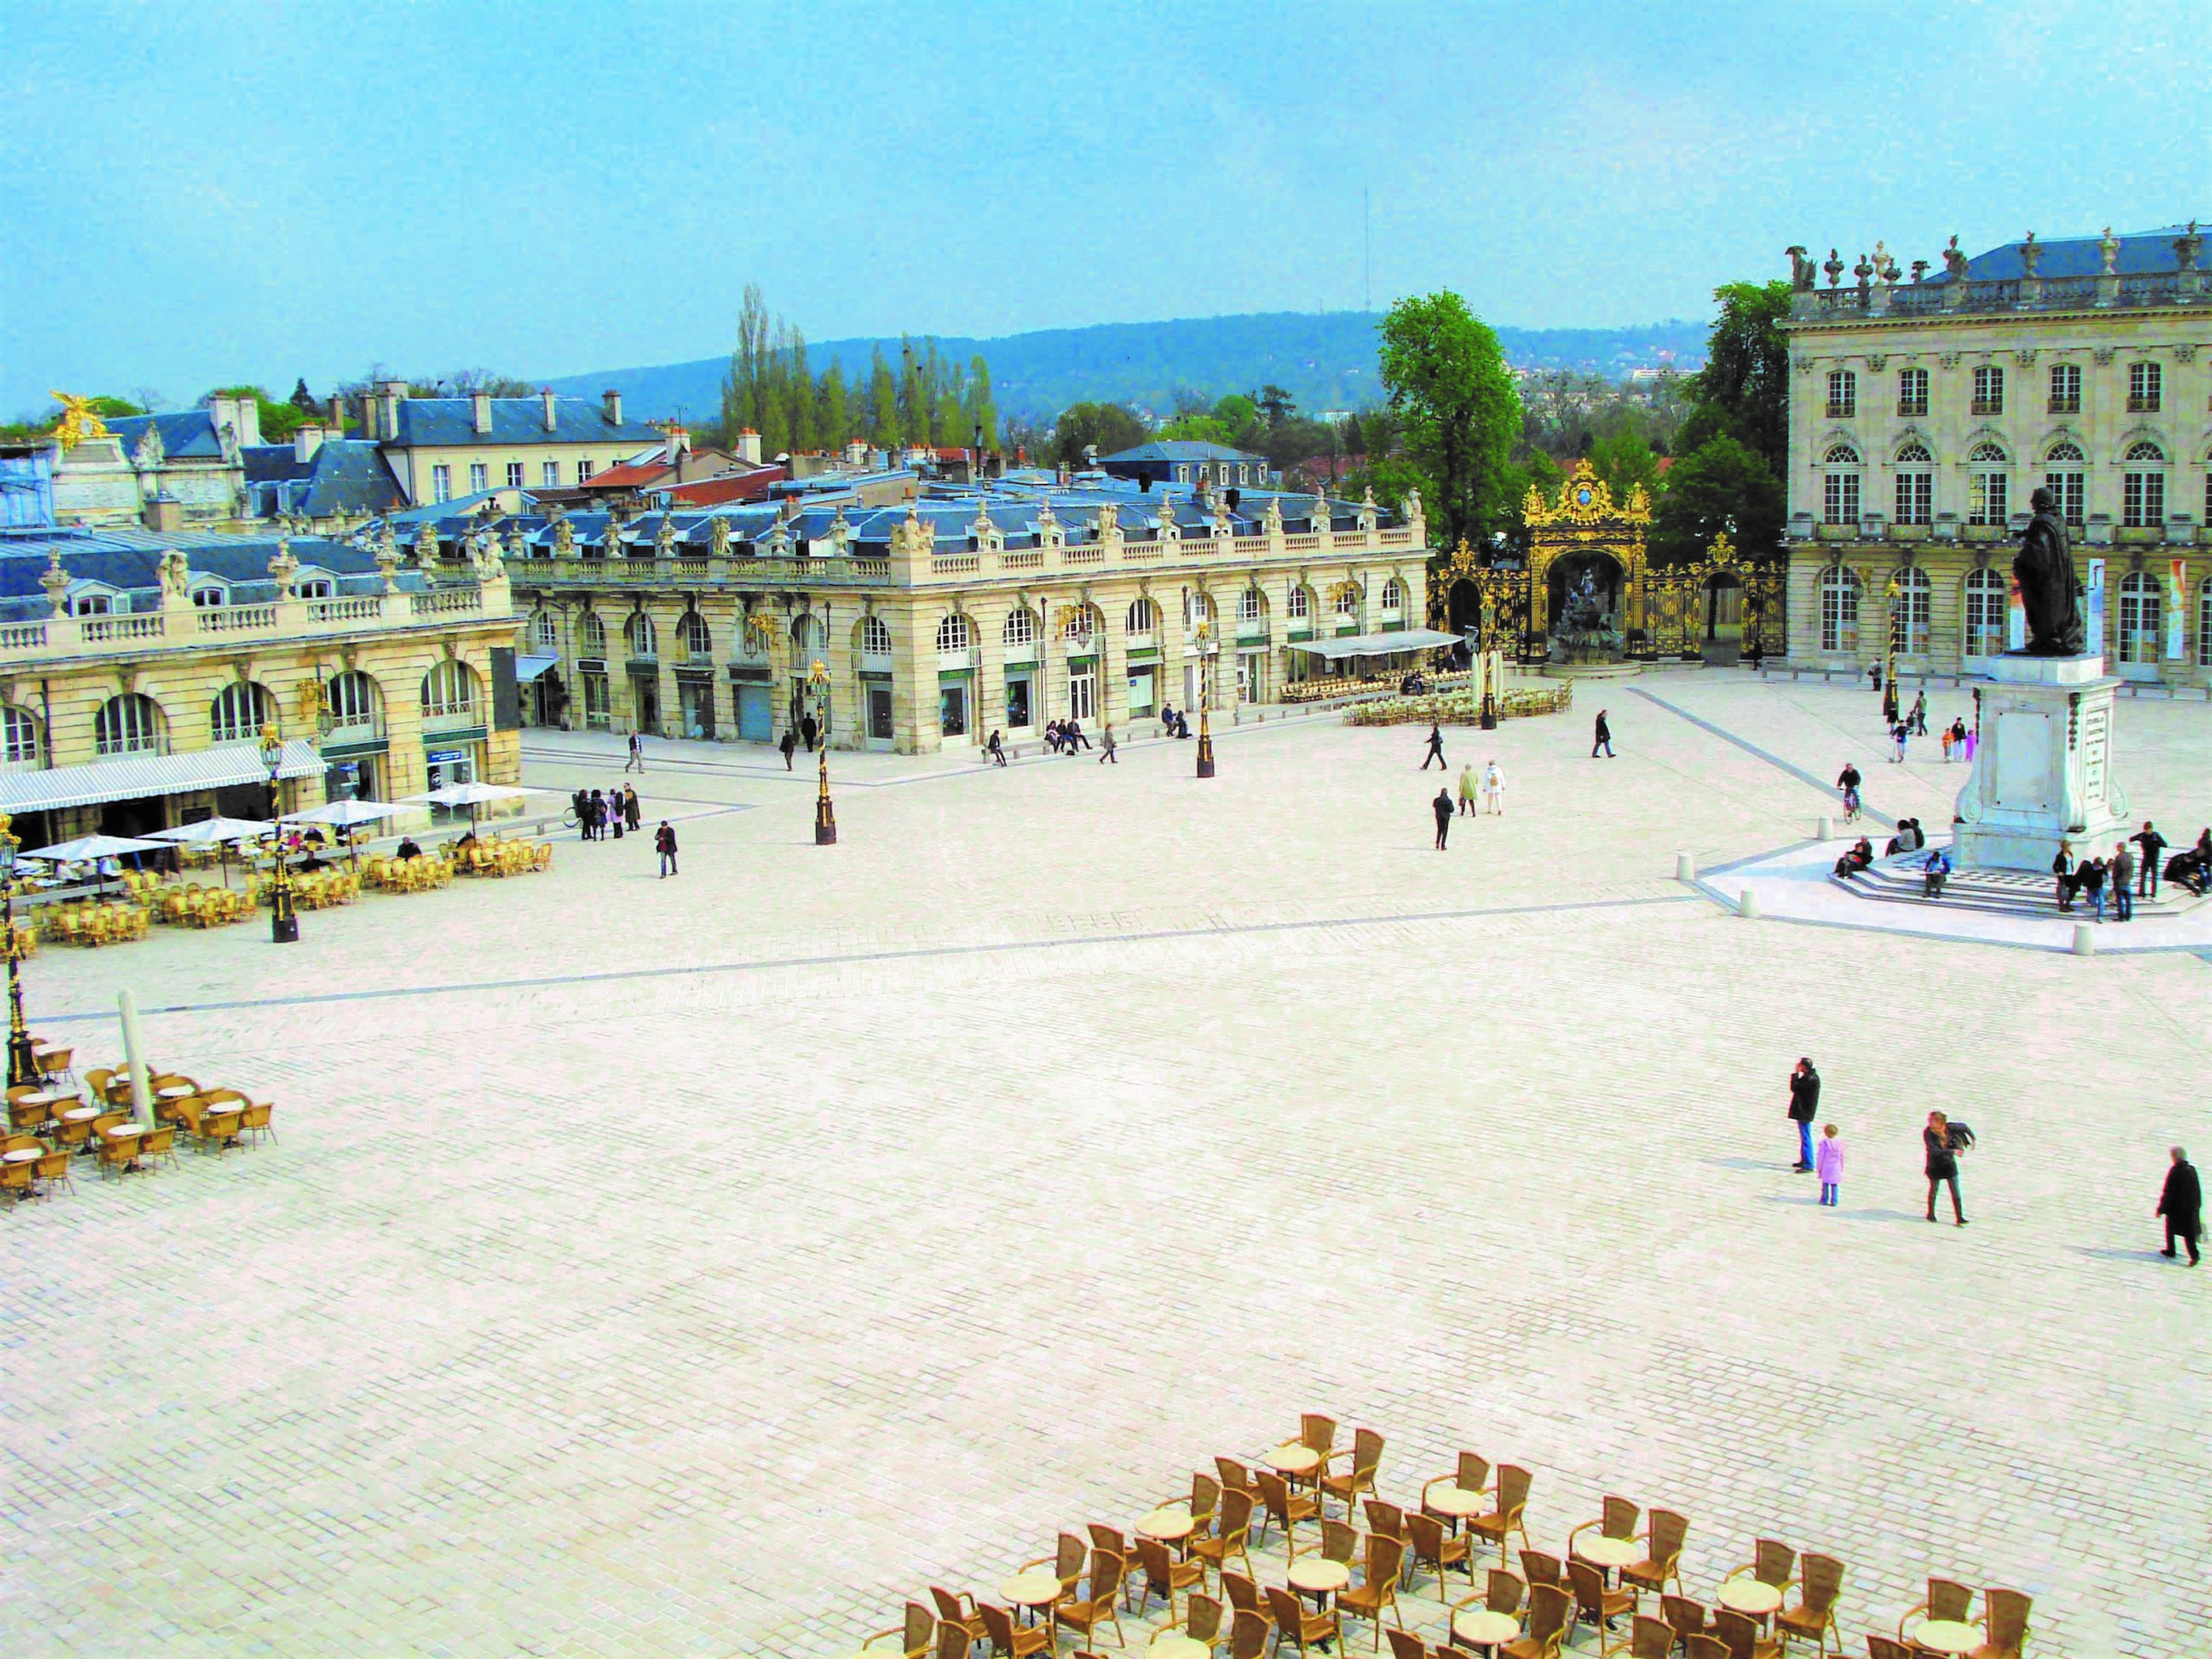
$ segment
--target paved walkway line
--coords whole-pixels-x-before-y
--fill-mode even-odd
[[[1690,724],[1738,748],[1820,791],[1835,809],[1834,816],[1840,817],[1840,800],[1834,785],[1802,768],[1753,744],[1747,740],[1708,720],[1694,715],[1677,704],[1639,687],[1631,686],[1625,689]],[[1861,816],[1891,830],[1896,828],[1897,819],[1862,804]]]
[[[1682,893],[1643,897],[1230,925],[962,945],[946,945],[539,976],[148,1007],[141,1011],[149,1014],[200,1014],[611,983],[690,976],[1046,951],[1064,949],[1156,943],[1479,918],[1586,912],[1702,902],[1695,894]],[[113,1023],[118,1017],[112,1010],[41,1014],[41,1023],[75,1021]]]

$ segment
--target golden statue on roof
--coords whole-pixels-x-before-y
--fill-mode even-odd
[[[61,449],[66,453],[86,440],[108,437],[112,435],[99,412],[92,406],[95,399],[50,391],[49,394],[62,406],[62,417],[54,432]]]

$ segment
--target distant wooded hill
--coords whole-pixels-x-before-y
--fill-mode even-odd
[[[1116,401],[1168,415],[1179,387],[1213,397],[1273,383],[1290,391],[1301,412],[1356,408],[1382,399],[1376,372],[1376,315],[1281,313],[1044,330],[990,339],[937,337],[940,353],[963,362],[980,353],[990,365],[994,396],[1001,414],[1048,419],[1077,401]],[[1497,329],[1505,356],[1514,366],[1590,371],[1617,378],[1632,368],[1666,364],[1688,372],[1702,365],[1707,324],[1670,321],[1618,329]],[[589,396],[616,387],[632,418],[658,418],[681,413],[696,425],[716,416],[726,357],[670,365],[606,370],[547,380],[556,392]],[[808,342],[809,366],[818,374],[833,358],[842,363],[849,383],[864,375],[878,346],[896,371],[900,341],[895,338]]]

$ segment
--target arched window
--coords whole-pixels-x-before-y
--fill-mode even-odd
[[[1069,641],[1088,640],[1094,632],[1093,613],[1088,605],[1075,607],[1068,612],[1062,621],[1061,634],[1063,639]]]
[[[2005,525],[2009,520],[2009,486],[2008,461],[2003,450],[1994,443],[1985,442],[1976,446],[1969,454],[1970,512],[1969,523],[1978,525]]]
[[[625,637],[626,647],[632,658],[645,659],[658,658],[657,631],[652,619],[643,612],[633,612],[625,623]]]
[[[427,718],[458,718],[473,715],[475,705],[475,673],[467,664],[449,658],[435,665],[423,678],[421,691],[423,715]]]
[[[201,608],[212,608],[223,607],[228,603],[227,589],[219,584],[194,585],[189,593],[194,606]]]
[[[955,613],[942,620],[937,632],[937,647],[940,653],[967,652],[971,647],[971,633],[968,619]]]
[[[81,591],[73,597],[69,607],[70,613],[78,616],[99,616],[111,614],[112,608],[112,594],[104,591]]]
[[[704,619],[694,611],[686,611],[679,621],[679,636],[686,655],[694,659],[711,658],[713,649],[711,630]]]
[[[1184,594],[1185,625],[1187,629],[1210,620],[1213,614],[1212,602],[1209,595],[1204,593],[1185,589]]]
[[[2044,486],[2050,489],[2066,524],[2078,525],[2084,522],[2085,499],[2085,458],[2080,448],[2073,442],[2063,441],[2051,446],[2046,457]]]
[[[606,637],[603,621],[595,612],[586,610],[581,613],[578,623],[578,634],[582,654],[594,657],[603,656],[606,649]]]
[[[2162,583],[2158,576],[2143,571],[2127,575],[2120,583],[2119,607],[2119,658],[2122,663],[2147,664],[2158,661],[2163,607]]]
[[[1391,577],[1385,584],[1381,595],[1381,611],[1387,615],[1402,613],[1405,597],[1405,585],[1396,577]]]
[[[1007,615],[1002,629],[1002,642],[1010,647],[1033,645],[1037,633],[1037,619],[1034,613],[1025,607],[1014,610]]]
[[[211,705],[211,741],[219,744],[258,738],[262,727],[276,720],[273,700],[263,687],[247,681],[226,686]]]
[[[1894,522],[1904,524],[1925,524],[1932,519],[1933,470],[1930,454],[1923,445],[1910,442],[1897,453],[1895,479]]]
[[[1983,568],[1969,573],[1965,582],[1965,651],[1968,656],[1985,657],[2001,655],[2005,648],[2009,584],[1995,569]]]
[[[1822,461],[1825,470],[1823,504],[1825,522],[1833,524],[1852,524],[1859,522],[1860,502],[1860,456],[1850,445],[1838,444],[1828,448]]]
[[[1312,607],[1312,596],[1309,590],[1303,586],[1295,586],[1288,592],[1287,609],[1287,615],[1291,620],[1306,620],[1310,619]]]
[[[4,747],[0,747],[0,757],[7,765],[38,766],[43,754],[42,731],[39,719],[28,710],[11,705],[0,708],[0,736],[4,738]]]
[[[2130,446],[2124,457],[2123,491],[2123,524],[2132,527],[2163,526],[2165,514],[2165,457],[2157,444],[2145,442]]]
[[[1848,370],[1830,372],[1827,377],[1827,419],[1843,419],[1855,416],[1856,394],[1856,373]]]
[[[1839,566],[1828,569],[1821,576],[1820,586],[1822,651],[1853,655],[1858,649],[1859,585],[1853,573]]]
[[[2162,405],[2162,366],[2155,361],[2140,361],[2129,365],[2127,410],[2133,413],[2159,412]]]
[[[95,721],[95,746],[98,755],[105,756],[142,753],[161,753],[164,747],[164,724],[159,707],[149,698],[139,694],[126,694],[110,699],[99,712]]]
[[[1932,585],[1927,572],[1916,567],[1901,569],[1894,575],[1897,588],[1896,622],[1900,649],[1907,655],[1925,656],[1929,647]]]
[[[382,696],[375,681],[359,671],[348,671],[334,677],[325,685],[323,700],[334,729],[348,728],[372,733],[381,728]]]
[[[1130,605],[1127,615],[1126,626],[1128,632],[1132,635],[1151,634],[1158,629],[1160,618],[1159,607],[1148,597],[1140,597]]]
[[[826,644],[826,622],[810,613],[802,613],[793,618],[790,627],[796,656],[810,658],[820,652]]]
[[[551,613],[541,611],[533,615],[531,625],[531,639],[534,645],[547,650],[557,649],[558,632],[556,618]]]
[[[1240,592],[1237,600],[1237,620],[1241,622],[1256,622],[1262,620],[1264,607],[1262,595],[1256,588],[1249,588]]]
[[[1335,613],[1341,616],[1355,615],[1357,612],[1360,596],[1357,585],[1347,580],[1337,590],[1333,607]]]
[[[864,656],[889,656],[893,648],[892,637],[887,624],[879,616],[870,615],[863,619],[861,628],[861,650]]]

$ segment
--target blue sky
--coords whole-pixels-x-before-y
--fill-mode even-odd
[[[1967,246],[2212,215],[2212,56],[2202,3],[1695,5],[1052,4],[482,3],[111,5],[11,0],[0,10],[0,142],[8,175],[0,257],[0,416],[43,404],[45,391],[160,391],[175,404],[232,379],[327,389],[377,360],[424,375],[477,365],[537,377],[723,353],[747,280],[816,340],[904,330],[967,334],[1254,310],[1354,308],[1363,298],[1361,189],[1371,193],[1374,301],[1450,284],[1497,322],[1541,327],[1704,315],[1716,283],[1782,274],[1788,243],[1931,257],[1955,230]]]

